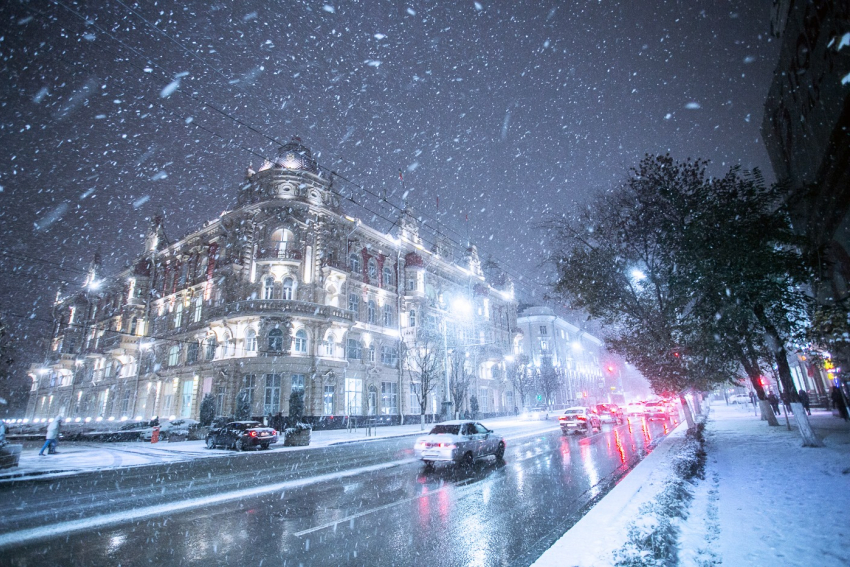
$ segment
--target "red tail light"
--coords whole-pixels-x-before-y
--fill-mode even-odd
[[[277,435],[277,431],[273,429],[272,431],[272,435]]]
[[[251,437],[255,437],[257,436],[257,432],[255,431],[250,431],[249,434]]]
[[[588,419],[584,416],[579,415],[575,417],[581,421],[585,421]]]

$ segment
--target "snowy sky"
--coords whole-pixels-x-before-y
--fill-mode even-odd
[[[80,283],[85,265],[100,245],[108,268],[118,268],[140,251],[148,216],[164,209],[169,235],[179,237],[231,207],[246,167],[276,153],[277,145],[298,135],[324,166],[363,186],[338,185],[367,207],[350,212],[384,230],[390,226],[372,213],[394,218],[397,212],[366,192],[386,195],[397,206],[403,197],[398,174],[402,168],[410,204],[440,218],[452,239],[465,241],[467,229],[484,259],[490,253],[516,277],[535,279],[544,237],[535,227],[543,211],[564,212],[615,183],[646,153],[671,152],[675,158],[710,158],[718,172],[735,163],[772,174],[759,132],[763,105],[778,52],[778,42],[769,37],[769,2],[708,0],[527,2],[370,0],[332,3],[306,1],[166,2],[44,0],[0,5],[0,90],[0,229],[4,245],[0,260],[0,307],[13,327],[35,315],[20,331],[49,334],[50,305],[61,280]],[[543,289],[527,283],[519,290],[540,299]]]

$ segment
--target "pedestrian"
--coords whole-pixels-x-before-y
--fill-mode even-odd
[[[770,404],[775,414],[776,415],[780,415],[779,404],[779,400],[777,396],[771,391],[767,394],[767,400]]]
[[[848,417],[848,410],[842,393],[838,387],[833,386],[831,390],[831,399],[835,408],[839,411],[840,416],[846,421],[850,421],[850,417]]]
[[[802,405],[806,411],[808,415],[811,415],[810,406],[810,399],[808,394],[805,390],[801,389],[798,392],[798,396]]]
[[[515,405],[514,410],[515,416],[518,416],[518,407],[516,406]]]
[[[56,450],[55,449],[57,445],[62,417],[56,417],[48,426],[46,436],[46,440],[39,453],[40,456],[44,456],[44,450],[48,448],[48,454],[55,454]]]
[[[781,400],[786,410],[786,413],[791,413],[790,400],[790,395],[786,392],[784,391],[780,393]]]
[[[751,390],[749,392],[749,396],[751,403],[755,408],[756,405],[756,397],[755,393]]]

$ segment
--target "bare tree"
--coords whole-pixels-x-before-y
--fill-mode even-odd
[[[454,406],[456,415],[459,414],[460,410],[466,399],[467,394],[472,381],[473,374],[469,370],[467,364],[467,353],[461,350],[455,350],[451,355],[449,359],[450,378],[449,382],[450,392]]]
[[[415,342],[409,345],[402,342],[403,348],[403,364],[410,378],[411,387],[419,405],[421,429],[424,429],[425,418],[428,398],[437,388],[443,375],[442,369],[443,363],[443,357],[442,338],[435,333],[419,328]]]
[[[508,379],[514,390],[514,392],[520,396],[520,405],[525,406],[527,396],[532,393],[534,386],[534,377],[531,371],[529,358],[525,355],[519,355],[512,363],[508,364],[506,371]]]
[[[543,395],[544,403],[548,409],[554,401],[554,396],[560,387],[561,383],[561,377],[558,371],[552,364],[551,357],[545,356],[541,360],[541,365],[536,372],[536,379],[538,391]]]

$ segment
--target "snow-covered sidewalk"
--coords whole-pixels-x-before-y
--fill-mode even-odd
[[[678,428],[533,565],[540,567],[672,565],[707,567],[716,565],[793,566],[847,566],[850,560],[850,425],[826,411],[815,411],[809,420],[826,448],[804,448],[792,415],[790,432],[781,417],[781,427],[769,427],[745,407],[728,406],[716,402],[711,408],[704,432],[706,460],[702,476],[684,479],[676,465],[692,457],[696,442],[685,435],[684,426]],[[673,541],[670,553],[675,562],[653,558],[652,553],[634,543],[638,541],[654,543],[656,552],[666,541]]]
[[[128,442],[101,443],[91,442],[60,442],[55,455],[39,456],[38,452],[42,445],[42,441],[25,443],[18,467],[0,470],[0,482],[18,480],[24,477],[62,476],[87,471],[120,468],[159,463],[177,462],[195,459],[223,457],[234,453],[229,449],[207,449],[203,440],[168,443]],[[425,424],[424,432],[418,423],[412,425],[376,427],[367,432],[366,428],[316,431],[312,432],[310,445],[306,447],[284,447],[282,441],[272,446],[270,451],[248,451],[259,458],[270,452],[302,451],[349,443],[364,442],[395,437],[415,437],[430,430],[431,424]],[[501,432],[516,435],[558,428],[556,421],[525,421],[510,417],[482,420],[486,426]]]

